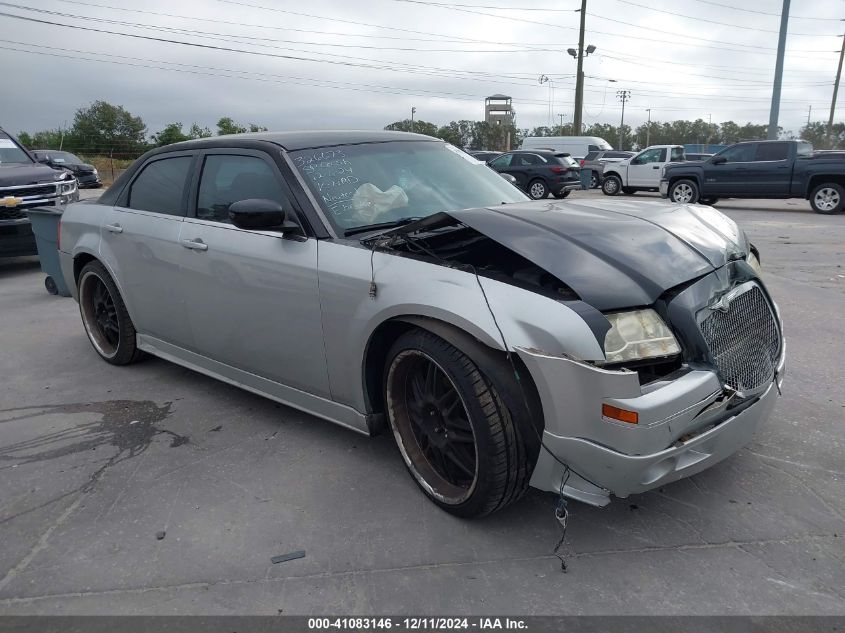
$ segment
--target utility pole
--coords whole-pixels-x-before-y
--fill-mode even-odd
[[[827,128],[827,136],[829,143],[831,140],[832,132],[832,128],[834,120],[836,102],[837,98],[843,63],[843,58],[845,58],[845,35],[842,35],[843,39],[843,43],[840,55],[840,58],[835,82],[833,96],[831,106],[830,115]]]
[[[617,92],[617,98],[621,100],[622,104],[622,112],[620,125],[619,132],[619,149],[624,151],[623,139],[624,117],[625,105],[628,99],[629,100],[631,96],[631,92],[628,90],[621,90]]]
[[[651,108],[647,109],[648,114],[647,131],[646,146],[647,148],[650,144],[650,134],[651,112]]]
[[[560,113],[558,114],[559,120],[559,130],[562,134],[563,128],[563,119],[565,115]]]
[[[812,103],[809,107],[809,108],[807,123],[808,128],[811,122],[812,108]]]
[[[577,54],[577,67],[574,117],[573,122],[574,134],[581,136],[583,99],[583,86],[584,80],[583,67],[586,11],[587,0],[581,0],[579,44]]]
[[[781,20],[775,73],[767,138],[775,141],[778,137],[778,123],[785,49],[789,14],[790,0],[783,0],[783,6]]]
[[[411,111],[411,132],[414,132],[414,118],[416,110],[416,108],[412,106]]]

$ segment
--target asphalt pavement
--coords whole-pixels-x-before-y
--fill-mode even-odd
[[[788,349],[788,374],[775,414],[746,449],[702,474],[649,493],[616,500],[604,509],[573,503],[565,548],[569,571],[563,574],[552,550],[560,536],[553,495],[532,491],[520,503],[484,520],[455,519],[427,501],[412,482],[389,435],[370,439],[156,358],[122,369],[101,362],[85,337],[75,302],[46,294],[37,260],[22,259],[0,262],[0,614],[353,614],[845,614],[845,403],[842,319],[845,307],[845,216],[816,216],[805,202],[724,201],[717,206],[739,222],[761,251],[766,280],[784,315]],[[304,549],[306,557],[273,564],[271,557]]]

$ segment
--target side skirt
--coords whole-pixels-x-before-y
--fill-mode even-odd
[[[350,407],[298,390],[216,361],[147,335],[138,334],[136,339],[138,348],[153,355],[219,380],[278,402],[366,435],[371,435],[367,422],[367,416]]]

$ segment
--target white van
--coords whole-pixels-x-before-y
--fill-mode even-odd
[[[599,137],[577,136],[551,136],[549,137],[527,137],[523,140],[520,148],[524,150],[529,149],[548,149],[558,152],[563,152],[568,153],[574,158],[581,160],[591,151],[608,150],[613,150],[612,146],[606,141]]]

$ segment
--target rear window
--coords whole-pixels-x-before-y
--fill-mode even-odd
[[[670,161],[674,162],[679,161],[684,161],[685,159],[684,149],[680,147],[676,148],[672,148],[671,151]]]
[[[578,162],[570,156],[566,156],[556,155],[555,160],[561,164],[568,167],[577,166]]]
[[[797,143],[797,156],[802,157],[809,157],[813,155],[813,148],[812,144],[805,142]]]
[[[598,151],[590,151],[584,158],[584,160],[589,161],[595,160],[599,155],[602,152]]]
[[[756,161],[779,161],[788,159],[789,149],[789,144],[785,142],[777,142],[773,143],[760,143],[757,148]]]

